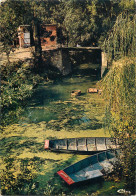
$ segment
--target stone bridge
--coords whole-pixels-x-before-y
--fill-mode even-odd
[[[99,75],[102,77],[104,72],[107,68],[107,58],[105,53],[98,47],[60,47],[62,48],[48,49],[42,50],[43,61],[45,59],[47,60],[48,58],[48,63],[49,63],[53,66],[57,67],[63,75],[67,75],[67,74],[71,73],[72,69],[72,64],[73,66],[74,60],[77,64],[88,63],[93,63],[94,65],[94,69],[99,71]]]

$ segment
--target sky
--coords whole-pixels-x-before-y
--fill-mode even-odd
[[[2,1],[6,1],[4,0],[0,0],[0,4]]]

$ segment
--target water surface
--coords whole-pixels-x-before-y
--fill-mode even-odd
[[[93,64],[83,64],[73,70],[73,74],[69,76],[58,79],[57,79],[53,82],[47,85],[41,84],[40,84],[38,88],[35,92],[30,104],[26,111],[24,115],[26,117],[25,121],[30,123],[33,122],[39,122],[44,121],[48,122],[51,120],[57,120],[58,118],[59,111],[64,107],[64,104],[60,104],[59,108],[58,106],[58,111],[56,109],[56,104],[58,105],[58,102],[62,103],[63,102],[68,100],[72,100],[71,95],[72,90],[81,90],[81,97],[85,97],[88,96],[87,93],[87,89],[91,87],[94,87],[97,81],[98,81],[98,77],[97,73],[95,69],[92,71],[92,65],[94,69],[95,65]],[[67,104],[65,107],[69,107],[71,106]],[[85,118],[83,113],[83,119]],[[97,68],[99,66],[97,65],[96,65]],[[74,106],[72,105],[71,105],[72,108]]]

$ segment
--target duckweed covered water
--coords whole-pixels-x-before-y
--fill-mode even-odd
[[[57,153],[46,151],[44,149],[44,140],[54,138],[90,137],[91,136],[98,137],[109,136],[109,133],[103,129],[103,121],[105,106],[105,104],[100,94],[88,94],[86,90],[90,87],[95,87],[96,83],[98,80],[96,76],[92,76],[88,71],[82,75],[81,73],[82,67],[85,71],[85,67],[89,65],[84,65],[79,69],[79,73],[77,72],[73,75],[56,81],[47,86],[43,84],[39,86],[34,95],[26,112],[21,118],[19,123],[7,126],[1,136],[0,145],[1,157],[0,161],[1,167],[1,174],[3,170],[7,173],[10,172],[10,176],[13,176],[12,181],[13,181],[8,188],[9,189],[19,181],[16,181],[22,173],[21,165],[27,162],[27,169],[29,173],[27,177],[31,174],[31,176],[36,175],[30,190],[27,181],[22,181],[22,190],[25,195],[29,194],[33,187],[34,194],[43,195],[68,195],[85,195],[94,193],[103,194],[103,193],[109,195],[109,191],[113,190],[114,194],[121,184],[114,184],[111,182],[104,182],[103,180],[99,180],[92,184],[90,181],[81,186],[71,187],[67,186],[59,177],[56,173],[57,171],[66,167],[78,161],[87,157],[87,155],[79,155],[63,153]],[[82,93],[80,97],[71,97],[70,91],[80,89]],[[7,158],[10,162],[11,158],[13,163],[12,169],[9,167],[7,172]],[[5,190],[7,185],[6,182],[10,182],[8,175],[1,178],[5,180]],[[28,187],[24,189],[23,187]]]
[[[90,97],[87,93],[87,89],[91,87],[94,87],[96,83],[98,80],[97,72],[95,70],[93,74],[90,71],[94,65],[90,64],[83,64],[79,66],[77,70],[74,70],[74,74],[70,76],[59,79],[53,82],[48,85],[41,84],[36,91],[31,101],[30,105],[24,115],[25,119],[25,121],[23,118],[23,121],[31,123],[31,122],[35,122],[35,123],[43,121],[49,122],[51,120],[55,120],[59,119],[60,112],[64,114],[66,110],[69,110],[73,108],[73,112],[72,116],[74,116],[74,109],[75,111],[75,115],[76,117],[77,113],[81,113],[81,109],[80,105],[76,105],[76,110],[75,107],[75,103],[74,98],[71,98],[71,92],[74,90],[81,90],[81,96],[76,98],[76,102],[80,101],[84,98]],[[83,110],[81,118],[81,122],[83,120],[87,121],[90,119],[86,116],[85,115]],[[94,99],[98,99],[97,95],[92,95],[93,100]],[[97,65],[96,65],[97,68],[99,66]],[[69,112],[69,116],[71,115]]]

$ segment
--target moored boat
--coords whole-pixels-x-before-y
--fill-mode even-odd
[[[81,94],[81,90],[73,90],[71,93],[71,97],[80,96]]]
[[[102,90],[101,89],[93,88],[89,88],[88,90],[87,88],[87,93],[97,93],[101,94],[102,92]]]
[[[58,171],[57,174],[69,185],[71,185],[75,183],[93,179],[104,176],[106,174],[108,174],[112,172],[114,167],[114,165],[118,160],[116,157],[115,152],[109,151],[103,151],[105,152],[98,153],[92,156],[82,160],[68,167],[63,170]]]
[[[99,90],[96,88],[90,88],[86,90],[88,91],[86,92],[91,93],[98,93]]]
[[[118,144],[118,140],[116,139],[113,140],[115,141],[111,141],[111,138],[107,137],[84,137],[80,138],[71,138],[63,139],[49,140],[45,140],[45,144],[44,147],[46,150],[49,149],[55,151],[62,151],[79,152],[84,152],[85,155],[85,153],[94,152],[105,151],[111,149],[117,149],[119,147]]]

